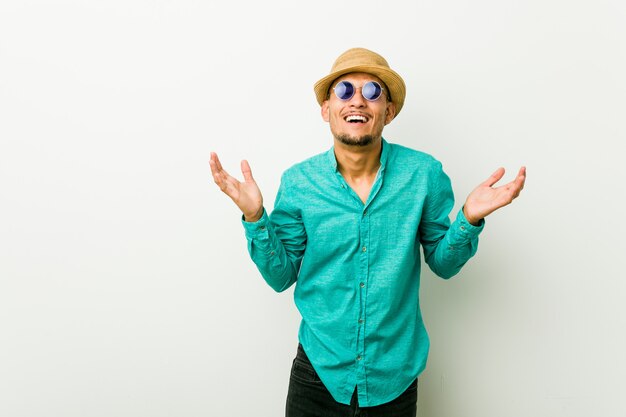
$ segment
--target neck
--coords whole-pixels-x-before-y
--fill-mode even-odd
[[[382,150],[382,141],[380,137],[367,146],[361,146],[347,145],[336,139],[334,141],[334,150],[339,172],[346,178],[357,179],[371,177],[376,175],[380,166],[380,157]]]

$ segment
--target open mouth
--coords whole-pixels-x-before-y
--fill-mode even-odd
[[[352,123],[366,123],[370,120],[365,116],[361,115],[349,115],[344,118],[345,122]]]

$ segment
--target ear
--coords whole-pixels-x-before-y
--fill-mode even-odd
[[[392,102],[387,102],[387,107],[385,111],[385,125],[389,124],[394,118],[396,113],[395,110],[395,104]]]
[[[322,117],[325,122],[329,122],[329,100],[325,100],[322,104],[321,109],[321,115]]]

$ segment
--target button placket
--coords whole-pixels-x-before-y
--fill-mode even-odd
[[[359,269],[356,282],[358,286],[356,289],[359,299],[358,311],[355,311],[356,315],[356,323],[355,323],[357,338],[354,354],[357,371],[357,387],[359,394],[359,401],[367,399],[368,391],[365,376],[367,365],[365,358],[366,344],[368,339],[366,322],[365,318],[368,317],[368,296],[373,281],[370,281],[370,254],[376,251],[376,246],[372,247],[370,240],[370,229],[372,213],[372,208],[375,203],[377,195],[381,188],[384,164],[379,171],[367,201],[355,220],[359,223],[359,236],[358,245],[355,249],[355,255],[358,259]]]
[[[358,284],[359,302],[357,315],[356,319],[357,341],[355,352],[355,357],[358,368],[362,369],[361,372],[364,372],[365,365],[364,356],[366,336],[366,329],[364,325],[366,315],[369,272],[369,253],[368,249],[369,241],[370,211],[368,202],[355,220],[359,222],[359,246],[358,253],[360,269],[359,270]]]

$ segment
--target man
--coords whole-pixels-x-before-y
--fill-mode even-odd
[[[484,217],[517,198],[525,182],[525,168],[521,168],[515,180],[501,187],[493,186],[504,174],[502,167],[471,193],[452,225],[448,217],[454,203],[451,185],[439,162],[429,155],[387,142],[382,136],[383,128],[400,113],[405,99],[405,83],[382,56],[361,47],[347,50],[336,60],[329,75],[317,82],[314,88],[324,121],[329,122],[335,145],[327,152],[313,157],[290,168],[283,174],[274,209],[270,216],[264,211],[262,195],[245,160],[241,164],[244,181],[240,183],[223,169],[216,154],[211,154],[210,165],[215,182],[241,209],[250,255],[267,283],[278,292],[296,283],[294,298],[302,317],[297,355],[292,368],[287,403],[287,417],[364,415],[373,416],[416,416],[417,376],[425,367],[429,343],[419,307],[420,245],[429,268],[444,279],[456,275],[477,249],[478,235],[484,226]]]

